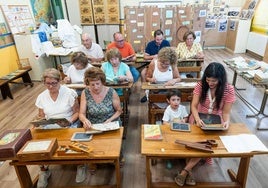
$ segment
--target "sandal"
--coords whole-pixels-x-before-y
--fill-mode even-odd
[[[191,172],[189,172],[186,178],[185,183],[187,185],[193,185],[191,186],[196,185],[196,182],[193,177]]]
[[[176,177],[174,179],[177,185],[182,186],[186,183],[185,182],[186,177],[178,173]]]

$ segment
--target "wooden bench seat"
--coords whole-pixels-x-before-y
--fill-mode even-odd
[[[28,69],[19,69],[13,72],[8,74],[8,75],[1,77],[0,78],[0,85],[1,93],[4,100],[5,98],[6,100],[7,96],[12,99],[14,99],[13,98],[12,94],[10,90],[9,83],[22,84],[27,85],[31,85],[29,86],[33,87],[33,83],[30,77],[29,72],[29,71],[33,70],[30,68],[26,68]],[[18,79],[21,78],[23,82],[13,82]]]

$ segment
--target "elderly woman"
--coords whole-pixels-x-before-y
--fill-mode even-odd
[[[106,80],[110,81],[127,82],[133,82],[133,77],[127,64],[121,62],[122,58],[120,51],[116,48],[112,48],[106,52],[106,54],[107,62],[103,63],[101,67],[101,68],[104,72],[106,76]],[[121,89],[116,89],[117,92],[119,96],[123,95],[123,90]]]
[[[177,55],[178,53],[178,58],[183,59],[200,58],[204,58],[204,56],[202,48],[200,44],[201,43],[196,43],[193,41],[197,38],[196,37],[195,33],[191,31],[187,31],[184,35],[183,38],[184,42],[179,43],[176,49]]]
[[[79,106],[77,98],[77,93],[73,90],[65,86],[60,84],[60,80],[61,80],[59,71],[53,68],[50,69],[46,69],[43,74],[43,78],[44,84],[47,89],[38,96],[35,104],[38,108],[38,119],[44,118],[48,119],[55,118],[64,118],[68,120],[68,121],[59,122],[55,125],[47,125],[43,128],[51,128],[72,127],[76,127],[79,125],[78,116]],[[39,179],[36,187],[46,187],[48,183],[48,178],[50,177],[51,173],[48,168],[48,166],[40,166],[41,170],[39,174]]]
[[[84,74],[87,69],[91,67],[92,67],[92,65],[88,63],[88,59],[85,53],[81,52],[74,52],[71,57],[71,64],[72,64],[68,69],[66,73],[66,77],[64,78],[64,82],[67,83],[83,83],[84,78]]]
[[[106,80],[105,74],[101,69],[96,67],[92,67],[85,72],[84,82],[86,86],[82,93],[81,98],[79,117],[80,121],[83,122],[83,127],[88,130],[92,124],[103,123],[107,123],[118,120],[122,112],[122,109],[120,105],[120,100],[118,95],[114,89],[105,86]]]

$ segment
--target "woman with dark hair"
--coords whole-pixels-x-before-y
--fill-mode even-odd
[[[199,116],[199,112],[209,114],[215,114],[220,116],[223,126],[228,129],[230,121],[230,113],[232,105],[235,100],[235,94],[234,87],[227,82],[226,72],[222,64],[214,62],[209,64],[205,70],[201,81],[197,83],[193,92],[193,97],[191,105],[191,115],[189,121],[191,124],[195,124],[200,127],[206,125]],[[178,174],[175,178],[175,182],[182,187],[184,184],[191,185],[195,185],[196,183],[192,176],[191,171],[194,166],[200,161],[200,158],[193,158],[187,159],[186,166]]]

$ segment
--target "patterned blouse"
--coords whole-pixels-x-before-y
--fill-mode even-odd
[[[114,89],[110,87],[106,95],[103,100],[99,103],[96,103],[87,87],[85,90],[85,94],[87,103],[87,108],[86,115],[92,124],[102,123],[114,115],[115,111],[115,110],[113,107],[113,95]]]
[[[185,42],[181,42],[183,43],[179,43],[176,49],[177,55],[178,53],[178,58],[182,59],[185,58],[187,59],[192,58],[199,52],[202,52],[202,48],[200,44],[201,43],[193,43],[193,44],[190,50],[188,50],[188,49]]]
[[[220,115],[221,119],[222,117],[223,109],[225,104],[228,103],[234,103],[235,101],[235,91],[233,86],[227,83],[225,88],[223,96],[219,109],[216,109],[214,106],[211,113],[212,114]],[[198,112],[205,113],[209,113],[210,100],[209,99],[208,94],[206,98],[207,99],[203,102],[205,103],[199,103],[197,108]],[[198,82],[194,89],[193,93],[199,96],[201,96],[202,88],[202,83],[200,82]],[[191,115],[189,121],[190,123],[194,123],[194,119],[193,115]]]

